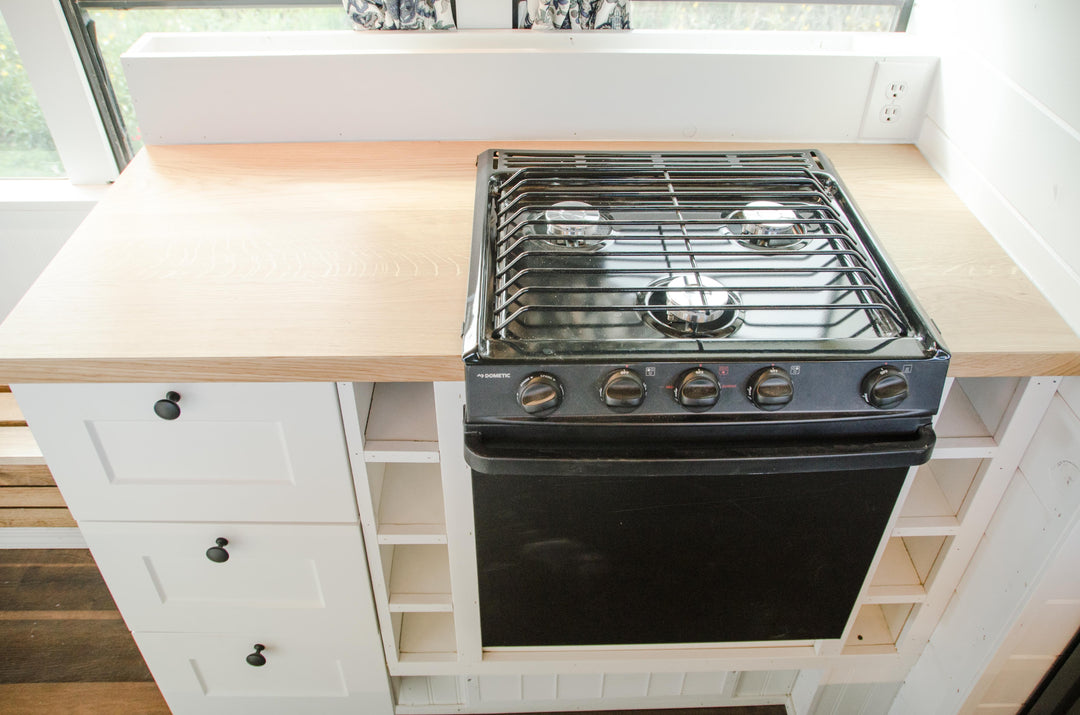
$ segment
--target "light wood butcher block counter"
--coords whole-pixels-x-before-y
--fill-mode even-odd
[[[461,379],[460,342],[471,240],[476,155],[492,145],[476,142],[154,146],[140,153],[0,327],[0,384],[29,382],[262,381],[424,381]],[[914,293],[937,323],[952,354],[951,373],[958,376],[1080,374],[1080,340],[911,145],[827,145],[823,147]],[[713,150],[779,148],[760,144],[599,144],[531,143],[530,147]]]

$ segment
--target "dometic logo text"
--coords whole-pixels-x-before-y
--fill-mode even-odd
[[[511,374],[507,372],[501,373],[478,373],[476,377],[483,378],[507,378],[511,377]]]

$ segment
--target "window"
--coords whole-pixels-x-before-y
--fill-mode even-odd
[[[632,21],[634,29],[787,31],[837,31],[882,32],[905,31],[914,0],[827,0],[823,2],[797,3],[762,0],[743,2],[727,0],[632,0]]]
[[[5,22],[0,17],[0,178],[14,178],[59,177],[64,175],[64,169],[44,117]]]
[[[340,2],[308,2],[297,0],[296,6],[262,7],[252,6],[228,7],[238,1],[217,3],[213,8],[204,3],[196,7],[186,6],[199,3],[173,3],[166,0],[80,0],[76,9],[81,10],[80,27],[72,28],[77,32],[84,32],[88,42],[95,45],[117,105],[123,129],[132,151],[137,151],[142,145],[137,119],[119,57],[143,34],[149,32],[233,32],[311,30],[343,30],[353,28]]]

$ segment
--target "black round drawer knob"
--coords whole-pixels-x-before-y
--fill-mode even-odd
[[[864,377],[862,385],[862,395],[865,401],[872,406],[881,409],[885,409],[897,406],[909,396],[909,387],[907,379],[900,370],[891,366],[883,366],[873,370]]]
[[[561,404],[563,395],[561,386],[554,376],[544,373],[538,373],[528,377],[520,384],[517,394],[517,400],[519,404],[527,413],[535,415],[544,415],[554,410]]]
[[[709,408],[718,402],[720,391],[719,383],[715,375],[707,369],[699,368],[687,372],[682,375],[676,387],[675,394],[677,400],[684,408],[701,410]]]
[[[164,399],[159,400],[155,403],[153,408],[156,415],[162,419],[171,421],[176,419],[181,415],[181,410],[178,403],[181,398],[180,394],[174,391],[168,391]]]
[[[254,652],[246,656],[246,661],[250,666],[259,667],[265,665],[267,661],[264,655],[262,655],[262,651],[265,650],[265,646],[261,644],[254,644]]]
[[[646,392],[645,384],[637,373],[628,369],[621,369],[608,376],[601,391],[602,398],[605,404],[614,409],[634,409],[643,403]]]
[[[209,548],[206,552],[206,557],[211,561],[217,563],[223,563],[229,560],[230,556],[229,552],[224,547],[229,543],[227,539],[220,537],[216,539],[216,545]]]
[[[747,387],[747,397],[760,409],[770,411],[781,409],[792,401],[794,394],[794,388],[790,375],[786,370],[775,366],[760,370],[751,377]]]

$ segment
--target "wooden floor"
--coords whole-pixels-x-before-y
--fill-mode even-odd
[[[68,511],[38,446],[8,386],[0,385],[0,527],[75,527],[76,523]]]
[[[88,551],[84,550],[22,550],[0,549],[0,630],[0,712],[4,715],[43,715],[47,713],[100,713],[163,714],[169,712]]]
[[[0,715],[102,714],[149,715],[170,713],[166,706],[87,549],[20,550],[0,549],[0,634]],[[684,709],[660,711],[674,715],[785,715],[783,706]],[[656,715],[658,711],[619,711],[604,711],[601,715]]]

